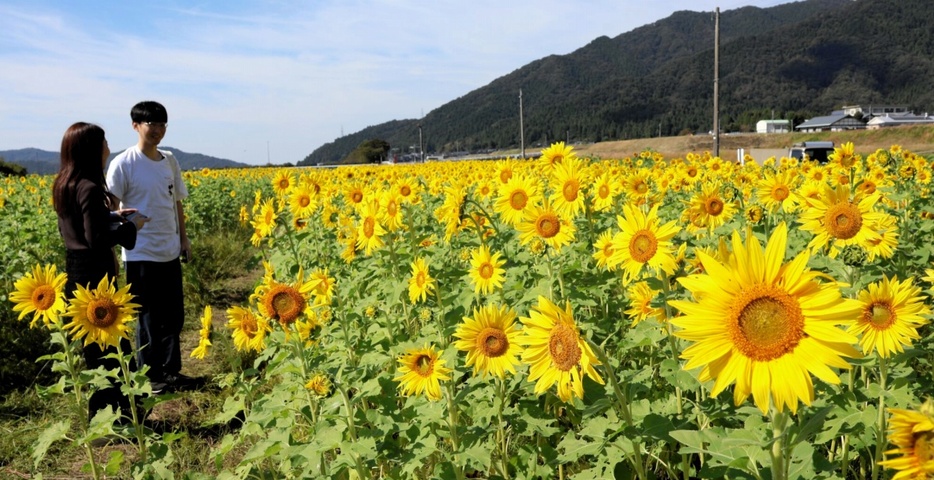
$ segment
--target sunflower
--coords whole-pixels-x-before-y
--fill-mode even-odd
[[[882,280],[869,285],[866,289],[859,292],[858,299],[862,305],[861,311],[855,322],[847,329],[847,333],[860,337],[860,344],[865,355],[875,350],[883,358],[902,351],[904,346],[910,346],[912,340],[921,338],[916,330],[929,321],[921,315],[930,314],[930,309],[925,306],[925,299],[919,287],[915,286],[910,278],[900,282],[895,276],[891,279],[884,276]]]
[[[592,186],[592,192],[593,198],[592,202],[594,211],[602,211],[607,210],[612,207],[614,198],[619,194],[619,187],[617,183],[613,181],[609,172],[603,172]]]
[[[505,260],[501,259],[502,253],[498,252],[491,254],[489,247],[482,245],[479,248],[471,252],[471,258],[470,263],[472,267],[469,272],[470,277],[475,286],[475,294],[482,293],[486,295],[490,294],[496,288],[501,287],[505,279],[505,269],[501,267],[505,264]]]
[[[312,377],[305,385],[305,388],[313,393],[316,397],[327,397],[330,393],[332,384],[329,378],[325,375],[321,373],[315,373]]]
[[[543,198],[540,192],[540,186],[536,182],[521,176],[513,175],[508,182],[499,189],[499,194],[494,205],[494,209],[500,216],[504,223],[514,226],[521,222],[525,212],[541,202]]]
[[[100,281],[96,289],[91,290],[79,284],[63,316],[72,317],[70,322],[63,327],[77,340],[84,338],[84,346],[96,343],[103,348],[107,346],[118,346],[121,339],[129,339],[127,323],[133,320],[139,305],[131,302],[133,297],[129,292],[129,284],[117,290],[112,279],[105,275]]]
[[[879,237],[868,242],[867,254],[867,261],[873,262],[877,257],[887,259],[892,257],[898,244],[898,234],[897,217],[883,213],[880,219],[876,225],[875,230]]]
[[[540,167],[545,171],[550,171],[557,167],[568,159],[576,159],[576,153],[573,152],[573,147],[564,143],[566,142],[557,142],[542,150],[541,155],[538,161]]]
[[[434,401],[441,399],[440,381],[450,379],[451,368],[444,367],[445,361],[440,358],[440,352],[436,351],[434,347],[426,344],[423,348],[410,349],[398,359],[400,375],[393,380],[400,382],[399,389],[404,396],[425,394],[428,399]]]
[[[267,320],[249,308],[235,306],[227,309],[228,322],[227,327],[233,330],[232,335],[235,347],[240,351],[249,351],[260,352],[265,349],[265,336],[270,330],[270,326]]]
[[[888,422],[888,441],[896,446],[885,454],[901,456],[883,461],[878,464],[898,471],[891,480],[909,479],[914,480],[926,480],[934,478],[934,403],[929,399],[922,406],[919,411],[899,409],[888,409],[891,416]]]
[[[426,261],[423,257],[418,257],[411,265],[411,276],[409,280],[409,296],[410,300],[413,304],[419,301],[424,302],[428,293],[431,293],[436,287],[435,282],[429,272],[429,267]]]
[[[562,309],[543,296],[538,296],[538,306],[533,307],[528,317],[519,318],[525,327],[519,343],[526,347],[522,354],[522,361],[530,365],[529,381],[536,382],[534,391],[537,396],[550,389],[552,385],[557,384],[557,394],[562,401],[569,402],[573,396],[583,399],[583,375],[601,384],[605,383],[593,366],[600,364],[588,343],[582,338],[572,315],[570,302]]]
[[[630,308],[624,312],[632,318],[631,326],[634,326],[643,321],[649,318],[654,318],[662,321],[665,317],[664,309],[651,306],[652,302],[660,291],[651,288],[648,283],[643,281],[632,285],[628,290]]]
[[[515,161],[508,158],[507,159],[496,162],[496,177],[499,181],[500,186],[508,183],[513,176],[515,171]]]
[[[828,156],[828,160],[835,163],[841,167],[848,169],[851,168],[858,159],[854,152],[855,148],[853,142],[845,142],[839,147],[834,148],[834,152]]]
[[[278,170],[272,181],[274,192],[279,196],[285,196],[295,184],[295,178],[288,170]]]
[[[265,238],[271,235],[276,226],[277,210],[273,199],[268,199],[263,203],[259,209],[259,212],[250,223],[254,227],[256,236],[260,239]]]
[[[301,184],[293,189],[289,195],[289,205],[294,218],[307,219],[311,217],[317,207],[312,191],[307,184]]]
[[[356,181],[354,182],[350,182],[345,186],[344,191],[345,204],[355,208],[360,208],[365,204],[366,192],[362,183]]]
[[[810,232],[815,235],[809,243],[807,248],[818,249],[830,245],[829,256],[834,259],[842,248],[849,245],[858,245],[867,250],[873,243],[880,240],[880,235],[872,228],[883,219],[884,214],[873,210],[880,194],[869,195],[856,202],[850,200],[850,188],[846,185],[841,185],[834,188],[825,185],[819,198],[815,200],[807,199],[807,206],[800,216],[801,229]]]
[[[190,357],[203,360],[207,353],[209,348],[212,344],[211,342],[212,324],[212,309],[210,305],[206,305],[204,309],[203,315],[201,319],[201,328],[199,332],[199,345],[191,352]]]
[[[746,246],[735,229],[732,236],[732,261],[724,264],[702,252],[698,252],[706,273],[679,278],[679,282],[696,297],[697,301],[669,300],[670,304],[685,314],[669,321],[682,329],[674,334],[694,343],[683,351],[682,357],[688,361],[684,368],[691,369],[702,366],[699,381],[715,380],[711,393],[714,397],[735,381],[734,403],[738,406],[752,393],[756,405],[765,415],[772,401],[780,412],[788,407],[794,413],[800,400],[809,405],[814,395],[811,373],[827,383],[838,384],[840,379],[829,367],[850,368],[850,364],[840,357],[858,357],[860,353],[851,346],[857,339],[835,326],[851,322],[859,313],[859,302],[841,297],[839,284],[833,281],[818,284],[817,279],[826,278],[825,274],[807,269],[810,251],[806,250],[789,262],[783,264],[787,240],[787,226],[782,221],[771,236],[764,251],[755,236],[747,229]]]
[[[378,220],[377,209],[371,206],[364,208],[361,216],[359,225],[357,228],[356,249],[364,251],[365,255],[370,256],[375,249],[382,247],[384,243],[381,237],[387,233]]]
[[[305,318],[305,320],[300,320],[296,322],[296,330],[301,341],[303,341],[306,348],[317,345],[321,339],[323,329],[323,325],[317,315],[313,313]]]
[[[706,228],[711,231],[724,224],[732,218],[737,209],[735,202],[727,201],[723,196],[719,182],[710,182],[703,185],[701,191],[695,194],[690,201],[688,207],[684,213],[684,217],[696,228]]]
[[[300,266],[295,282],[291,284],[281,283],[270,277],[266,278],[263,284],[257,288],[259,312],[270,321],[277,321],[289,333],[290,325],[294,324],[302,315],[310,315],[312,307],[311,295],[321,280],[311,279],[305,282],[303,270]]]
[[[623,207],[624,216],[617,216],[618,227],[622,230],[613,237],[613,252],[608,261],[609,265],[621,267],[624,273],[624,281],[628,282],[638,277],[644,265],[656,271],[663,271],[667,274],[671,274],[676,268],[676,263],[672,254],[672,246],[671,239],[681,230],[674,220],[661,226],[657,213],[658,206],[653,206],[647,215],[638,207],[632,204],[628,204]]]
[[[519,364],[517,356],[523,352],[518,342],[521,333],[515,312],[505,306],[488,305],[474,310],[473,318],[465,317],[453,335],[458,339],[453,343],[456,349],[467,352],[466,366],[474,366],[474,375],[481,373],[485,377],[488,373],[503,379],[507,371],[516,374],[515,366]]]
[[[311,273],[311,281],[319,281],[313,291],[315,297],[314,304],[317,305],[330,305],[334,294],[335,279],[329,276],[329,269],[317,269]]]
[[[54,323],[58,323],[61,314],[66,308],[64,293],[67,278],[65,273],[58,273],[55,265],[50,264],[45,266],[35,265],[31,273],[28,273],[14,282],[15,291],[10,293],[9,300],[14,303],[13,312],[20,312],[17,320],[21,320],[29,314],[34,313],[29,328],[34,327],[40,318],[47,327]]]
[[[540,239],[557,252],[564,245],[569,244],[574,238],[575,229],[574,224],[558,215],[547,202],[542,206],[536,206],[526,212],[522,222],[516,227],[520,234],[520,241],[524,246],[534,239]]]
[[[793,212],[796,206],[792,194],[796,176],[792,170],[769,175],[758,183],[758,188],[757,195],[759,202],[772,212]]]
[[[379,204],[380,222],[385,225],[389,231],[397,231],[403,227],[403,213],[401,207],[403,201],[401,196],[394,192],[390,191],[385,191],[379,197]]]
[[[414,203],[418,193],[418,184],[413,177],[403,177],[398,179],[392,188],[392,191],[398,195],[401,200],[408,203]]]
[[[592,256],[596,261],[598,268],[605,268],[609,271],[614,271],[618,266],[610,264],[609,260],[612,256],[614,252],[614,248],[612,239],[614,235],[609,231],[604,231],[598,238],[594,244],[595,251]]]
[[[623,182],[623,190],[631,202],[641,202],[645,200],[651,191],[649,183],[651,177],[650,173],[647,169],[642,168],[628,176]]]
[[[556,166],[552,180],[552,187],[554,192],[549,198],[550,203],[554,206],[555,211],[563,217],[572,220],[585,208],[585,198],[582,191],[582,185],[585,180],[579,159],[574,158],[569,158]]]

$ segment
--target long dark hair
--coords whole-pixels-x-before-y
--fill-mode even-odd
[[[65,214],[69,203],[74,197],[75,187],[79,180],[85,179],[106,188],[104,172],[102,163],[105,132],[100,126],[83,122],[77,122],[69,127],[63,136],[60,153],[60,168],[57,176],[53,184],[53,204],[57,213],[61,215]],[[108,195],[108,206],[112,208],[114,201],[112,196]]]

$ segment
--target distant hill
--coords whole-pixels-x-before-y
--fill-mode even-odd
[[[567,55],[548,55],[428,113],[423,119],[394,120],[344,136],[313,151],[299,164],[336,163],[365,140],[379,138],[404,152],[417,143],[420,123],[427,153],[519,148],[518,92],[522,90],[526,149],[532,151],[554,141],[593,142],[706,132],[712,128],[713,92],[714,23],[712,12],[679,11],[664,19],[612,38],[602,37]],[[852,104],[903,105],[918,112],[934,111],[934,90],[927,87],[934,73],[934,29],[930,28],[934,5],[930,0],[806,0],[768,8],[746,7],[720,12],[720,118],[723,131],[753,131],[757,120],[768,118],[789,118],[795,123]]]
[[[32,148],[0,151],[0,157],[7,162],[17,164],[26,168],[28,172],[43,175],[56,173],[59,168],[59,152],[55,152]],[[179,165],[182,170],[195,170],[203,168],[231,168],[248,167],[249,165],[235,161],[194,153],[185,152],[172,147],[160,147],[160,149],[172,152],[179,161]],[[113,152],[110,158],[112,159],[121,152]]]

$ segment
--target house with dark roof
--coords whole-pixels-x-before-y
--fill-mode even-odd
[[[806,133],[810,132],[837,131],[865,129],[866,125],[863,121],[841,111],[836,111],[830,115],[812,118],[795,127],[797,131]]]
[[[923,115],[892,115],[878,116],[871,119],[867,123],[866,128],[872,130],[888,127],[907,125],[934,124],[934,118],[926,113]]]

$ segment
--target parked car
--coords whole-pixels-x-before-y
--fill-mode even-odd
[[[808,141],[794,144],[789,150],[788,157],[802,160],[806,157],[820,163],[826,163],[829,157],[834,151],[834,143],[831,141]]]

